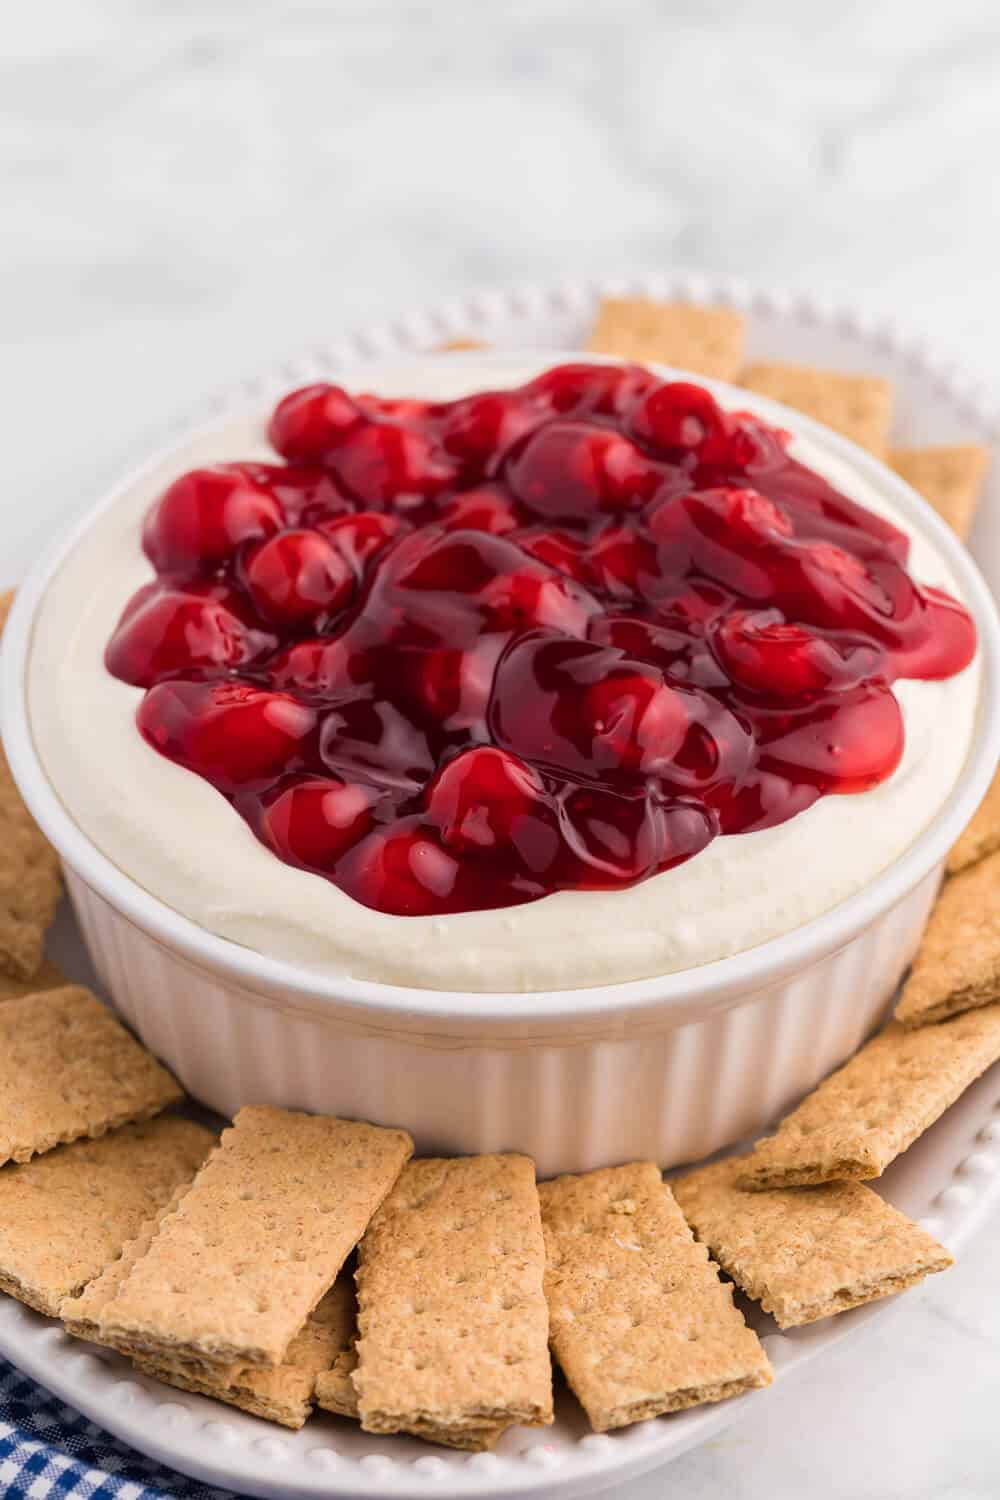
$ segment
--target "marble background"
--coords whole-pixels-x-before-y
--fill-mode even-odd
[[[1000,245],[1000,16],[994,0],[841,0],[834,6],[779,0],[423,0],[39,0],[7,9],[0,46],[0,384],[6,421],[0,583],[15,579],[50,528],[112,476],[166,415],[226,381],[353,324],[482,285],[666,266],[732,272],[763,283],[864,299],[931,335],[999,389],[997,252]],[[727,1495],[734,1500],[977,1500],[1000,1492],[1000,1304],[998,1219],[949,1275],[908,1296],[896,1316],[767,1397],[729,1434],[628,1490],[629,1500]]]

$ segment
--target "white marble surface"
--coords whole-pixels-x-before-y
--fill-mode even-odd
[[[0,381],[6,418],[0,581],[13,580],[61,516],[90,497],[167,413],[232,378],[354,323],[483,284],[670,265],[728,271],[765,283],[855,297],[909,320],[1000,387],[996,266],[1000,229],[1000,24],[994,0],[844,0],[832,6],[781,0],[506,0],[50,0],[9,9],[0,46],[0,166],[5,198],[0,269]],[[996,1275],[1000,1222],[992,1223],[953,1272],[907,1297],[897,1314],[781,1391],[762,1397],[731,1433],[627,1491],[630,1500],[727,1495],[737,1500],[977,1500],[1000,1491],[1000,1295]]]

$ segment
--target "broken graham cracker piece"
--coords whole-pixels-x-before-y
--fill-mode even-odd
[[[761,362],[748,365],[739,378],[739,384],[747,389],[800,411],[879,456],[884,456],[887,449],[893,410],[893,395],[891,383],[881,377],[832,372],[810,367]]]
[[[357,1299],[353,1276],[343,1273],[329,1295],[339,1294],[341,1300],[339,1305],[341,1342],[329,1366],[317,1376],[315,1384],[315,1400],[320,1407],[334,1414],[358,1420],[357,1396],[352,1378],[358,1362],[356,1349],[357,1335]]]
[[[956,445],[922,448],[897,448],[889,453],[889,464],[909,484],[922,495],[962,539],[966,538],[970,532],[989,459],[988,449],[977,445]]]
[[[995,853],[946,881],[931,915],[895,1012],[896,1018],[908,1026],[922,1026],[1000,1000],[1000,853]]]
[[[608,298],[602,299],[594,326],[585,346],[589,350],[639,362],[654,361],[722,380],[735,380],[742,365],[746,323],[741,315],[729,309],[637,298]]]
[[[155,1215],[141,1224],[135,1235],[124,1243],[118,1258],[109,1263],[101,1273],[88,1283],[78,1295],[66,1298],[58,1311],[66,1331],[76,1338],[110,1347],[116,1347],[101,1336],[98,1320],[100,1314],[115,1298],[136,1264],[148,1251],[164,1218],[175,1209],[193,1181],[192,1174],[175,1191]]]
[[[76,985],[28,995],[0,1004],[0,1164],[11,1160],[23,1162],[60,1144],[86,1136],[96,1137],[127,1122],[148,1118],[184,1097],[178,1083],[128,1032],[92,993]]]
[[[1000,771],[998,771],[977,811],[950,852],[947,866],[948,874],[953,875],[976,864],[1000,848]]]
[[[734,1305],[732,1287],[720,1280],[704,1246],[696,1242],[656,1164],[641,1162],[577,1176],[565,1176],[539,1185],[546,1250],[545,1292],[549,1307],[551,1348],[595,1431],[601,1432],[766,1385],[772,1380],[769,1361],[757,1337]]]
[[[547,1347],[548,1317],[543,1288],[545,1254],[533,1161],[513,1154],[414,1161],[406,1168],[360,1244],[356,1277],[359,1307],[358,1367],[353,1376],[362,1428],[372,1432],[408,1432],[452,1447],[487,1447],[510,1424],[547,1425],[552,1421],[551,1366]]]
[[[292,1341],[282,1364],[272,1369],[245,1365],[185,1364],[179,1361],[165,1364],[138,1356],[134,1362],[141,1371],[177,1388],[217,1399],[257,1416],[294,1429],[302,1428],[312,1409],[317,1382],[353,1347],[356,1333],[356,1303],[352,1277],[342,1274],[311,1314]]]
[[[805,1324],[896,1293],[953,1264],[951,1255],[927,1233],[860,1183],[850,1182],[752,1192],[736,1186],[747,1167],[747,1158],[726,1159],[671,1182],[684,1217],[726,1274],[784,1328]]]
[[[0,1170],[0,1289],[48,1316],[58,1316],[67,1298],[76,1297],[114,1261],[147,1220],[155,1216],[180,1184],[191,1180],[214,1140],[209,1130],[177,1116],[165,1115],[151,1121],[130,1125],[96,1140],[79,1140],[20,1165],[11,1164]]]
[[[136,1265],[116,1298],[97,1317],[101,1337],[126,1351],[160,1363],[166,1360],[234,1362],[274,1367],[281,1364],[293,1339],[331,1285],[412,1151],[412,1141],[404,1131],[266,1107],[242,1108],[177,1208],[165,1218],[146,1255]]]
[[[813,1185],[830,1181],[876,1178],[953,1104],[969,1085],[1000,1058],[1000,1004],[964,1013],[939,1025],[909,1029],[894,1021],[813,1091],[783,1122],[775,1135],[758,1142],[746,1162],[738,1185],[753,1189]]]
[[[43,960],[36,972],[28,979],[16,979],[0,972],[0,1005],[6,1000],[20,998],[27,995],[36,995],[49,990],[66,987],[69,982],[66,976],[56,964],[48,960]]]

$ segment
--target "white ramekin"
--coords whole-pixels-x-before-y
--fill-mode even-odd
[[[26,673],[34,615],[52,577],[93,519],[119,492],[108,496],[41,560],[22,587],[3,636],[4,741],[25,801],[61,857],[77,916],[97,972],[122,1015],[200,1101],[230,1116],[242,1103],[274,1103],[407,1126],[422,1152],[520,1149],[534,1156],[543,1175],[648,1156],[666,1166],[704,1156],[764,1126],[853,1051],[882,1016],[914,952],[938,887],[947,851],[981,800],[1000,756],[1000,626],[990,592],[965,549],[923,501],[865,452],[794,414],[795,425],[887,485],[911,527],[926,534],[954,571],[981,633],[983,687],[977,734],[959,782],[940,812],[904,855],[859,893],[799,929],[736,956],[670,976],[590,989],[521,995],[449,993],[322,977],[214,936],[166,906],[113,865],[81,832],[50,786],[35,753],[26,710]]]

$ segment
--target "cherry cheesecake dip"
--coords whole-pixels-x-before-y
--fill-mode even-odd
[[[372,390],[320,383],[286,395],[271,412],[207,430],[126,490],[98,517],[49,586],[37,615],[28,676],[30,726],[45,773],[80,829],[129,877],[212,933],[326,973],[434,989],[486,992],[570,989],[667,974],[734,954],[797,928],[870,883],[914,842],[953,791],[974,734],[979,686],[976,633],[949,568],[926,537],[910,532],[886,489],[821,443],[778,426],[751,396],[614,363],[537,365],[436,359],[372,380]]]

